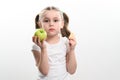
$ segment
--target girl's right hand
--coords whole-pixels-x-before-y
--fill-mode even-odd
[[[32,39],[33,42],[41,48],[41,49],[46,48],[46,44],[45,46],[44,41],[40,41],[40,38],[36,36],[33,36]]]

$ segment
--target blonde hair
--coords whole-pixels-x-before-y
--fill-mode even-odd
[[[41,20],[41,18],[45,15],[43,14],[47,11],[54,10],[59,12],[61,16],[62,20],[63,18],[63,12],[61,11],[57,8],[53,6],[49,7],[47,7],[40,12],[39,15],[39,20]]]
[[[41,21],[41,19],[46,11],[53,10],[60,12],[61,17],[64,21],[64,25],[62,29],[61,28],[61,33],[63,37],[67,37],[68,38],[70,34],[70,31],[68,29],[69,19],[66,13],[65,13],[61,11],[57,8],[53,6],[49,7],[47,7],[44,9],[38,14],[37,15],[35,18],[36,29],[39,28],[40,28],[42,27],[37,24],[37,23],[40,19]]]

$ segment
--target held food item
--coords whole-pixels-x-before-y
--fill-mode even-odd
[[[73,39],[75,37],[73,33],[70,33],[69,39]]]
[[[46,39],[47,35],[46,31],[42,28],[39,29],[38,28],[34,34],[34,36],[38,36],[40,39],[40,41],[44,41],[42,40]]]

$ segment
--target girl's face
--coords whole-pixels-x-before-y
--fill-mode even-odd
[[[43,18],[41,20],[41,24],[42,26],[46,31],[48,35],[49,36],[53,36],[58,35],[59,32],[60,34],[60,29],[63,27],[64,23],[61,15],[60,12],[53,10],[49,10],[51,11],[47,11],[43,14]]]

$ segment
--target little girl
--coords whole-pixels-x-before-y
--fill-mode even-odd
[[[43,28],[47,33],[47,38],[43,41],[41,43],[39,37],[35,36],[33,36],[33,42],[35,43],[32,48],[32,51],[35,58],[36,64],[40,73],[39,78],[38,80],[70,80],[68,75],[71,74],[75,73],[77,65],[75,55],[75,51],[76,41],[74,36],[70,37],[70,33],[68,29],[67,28],[69,21],[69,20],[68,16],[57,8],[55,7],[48,7],[44,9],[37,15],[35,20],[36,24],[36,28]]]

